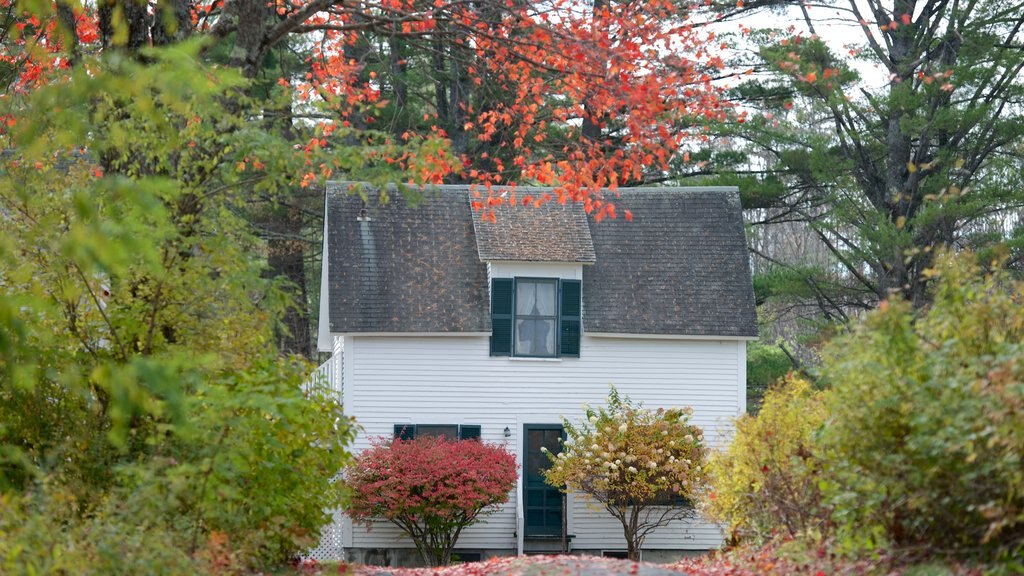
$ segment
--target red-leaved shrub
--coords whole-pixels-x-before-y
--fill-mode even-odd
[[[382,518],[393,523],[411,537],[424,562],[434,566],[448,564],[453,549],[462,530],[484,516],[497,510],[499,505],[506,502],[517,478],[515,457],[503,447],[474,440],[451,441],[442,437],[422,437],[412,440],[377,439],[370,447],[359,454],[346,470],[346,483],[351,491],[351,500],[346,512],[355,522],[367,525]]]

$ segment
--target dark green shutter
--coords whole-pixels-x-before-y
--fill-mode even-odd
[[[561,356],[580,356],[581,317],[581,282],[577,280],[562,280],[560,284],[560,327],[559,348]]]
[[[411,440],[415,438],[415,430],[416,426],[413,424],[394,424],[394,438],[401,440]]]
[[[479,440],[481,436],[481,426],[477,425],[460,425],[460,440],[474,439]]]
[[[492,331],[490,342],[490,356],[510,356],[512,351],[513,298],[513,280],[506,278],[496,278],[492,280],[491,293],[491,309]]]

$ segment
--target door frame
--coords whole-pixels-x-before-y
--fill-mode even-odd
[[[534,430],[560,430],[560,440],[565,440],[565,429],[563,423],[528,423],[522,425],[523,432],[522,449],[523,458],[522,471],[523,478],[522,487],[522,493],[518,495],[523,503],[523,530],[525,538],[558,538],[563,536],[561,525],[558,534],[546,535],[528,534],[527,492],[529,488],[528,484],[529,440],[529,431]],[[565,498],[559,498],[562,515],[568,515],[568,504]],[[559,490],[552,487],[551,490]]]

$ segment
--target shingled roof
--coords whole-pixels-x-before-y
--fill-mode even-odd
[[[554,261],[583,263],[583,332],[746,337],[757,336],[754,302],[738,194],[734,187],[620,189],[615,204],[632,212],[632,223],[623,219],[595,222],[587,218],[579,206],[549,203],[539,208],[501,208],[494,223],[483,222],[470,208],[470,193],[466,186],[440,186],[414,206],[393,192],[389,203],[381,207],[376,191],[365,188],[366,201],[350,192],[347,183],[331,183],[327,190],[330,332],[490,332],[486,261]],[[544,192],[519,188],[517,194]]]
[[[588,225],[588,219],[582,205],[578,203],[560,204],[556,201],[550,201],[537,206],[524,206],[520,203],[504,204],[494,208],[495,221],[473,218],[478,252],[481,260],[490,261],[577,262],[594,263],[596,259]],[[515,192],[521,198],[550,194],[550,189],[519,187]]]
[[[738,192],[730,187],[707,188],[638,188],[622,190],[616,204],[632,213],[632,223],[621,219],[591,222],[590,229],[597,258],[595,265],[583,268],[584,314],[584,331],[609,333],[757,336],[757,330],[753,291]]]
[[[486,266],[478,257],[468,196],[465,189],[456,192],[442,191],[427,195],[414,207],[396,192],[390,192],[388,204],[381,205],[378,192],[368,186],[355,195],[348,183],[330,183],[327,190],[327,225],[329,313],[331,332],[487,332],[491,330]]]

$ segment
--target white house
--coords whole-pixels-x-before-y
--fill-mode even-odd
[[[433,189],[414,207],[395,193],[383,207],[370,189],[365,200],[346,183],[332,183],[327,192],[318,346],[334,353],[324,369],[343,395],[344,408],[363,428],[354,449],[365,449],[371,437],[440,433],[506,444],[520,461],[520,484],[503,509],[462,533],[456,552],[462,559],[559,550],[562,544],[562,497],[539,479],[540,447],[556,450],[563,416],[580,417],[583,403],[601,404],[611,384],[646,407],[693,406],[693,420],[713,445],[730,432],[731,420],[745,409],[745,344],[758,333],[738,192],[728,187],[621,189],[614,199],[621,215],[628,208],[633,218],[593,222],[578,204],[548,203],[539,208],[500,207],[492,224],[473,212],[467,187],[446,186]],[[616,554],[626,550],[620,525],[605,513],[594,510],[581,495],[570,495],[566,509],[568,547],[575,553]],[[340,539],[350,561],[392,565],[416,562],[413,544],[385,522],[368,531],[341,519]],[[717,526],[696,520],[677,522],[647,537],[642,557],[656,561],[717,547],[722,540]],[[519,187],[518,197],[546,191]]]

